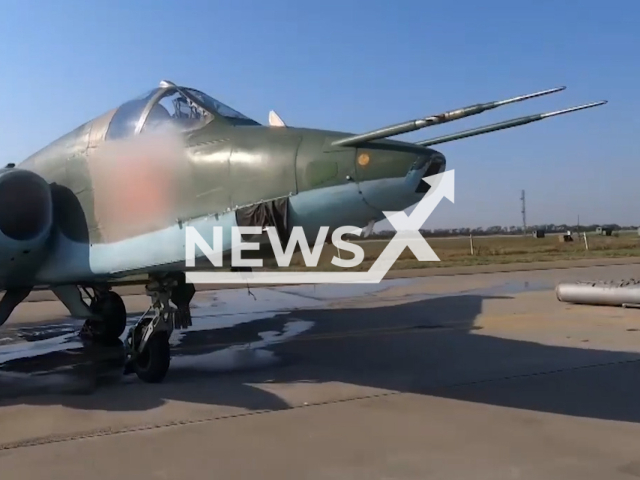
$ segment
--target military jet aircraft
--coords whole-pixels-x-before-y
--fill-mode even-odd
[[[185,226],[193,226],[204,236],[216,225],[229,229],[235,226],[275,227],[283,239],[293,226],[302,226],[308,239],[315,238],[320,226],[365,226],[384,218],[383,211],[401,211],[418,202],[432,187],[422,179],[445,171],[446,159],[433,145],[513,127],[570,112],[602,105],[604,101],[544,114],[533,115],[415,143],[393,140],[389,137],[471,116],[497,107],[557,92],[565,87],[454,110],[356,135],[346,133],[288,126],[274,111],[269,114],[269,124],[264,126],[198,90],[162,81],[158,87],[76,128],[23,161],[0,169],[0,288],[6,292],[0,303],[0,326],[34,288],[50,288],[74,317],[87,319],[81,333],[99,342],[119,341],[126,328],[126,310],[122,298],[111,289],[122,277],[143,273],[151,307],[129,331],[125,343],[128,353],[127,368],[145,382],[162,382],[170,363],[169,337],[173,329],[191,325],[189,305],[196,289],[185,281]]]

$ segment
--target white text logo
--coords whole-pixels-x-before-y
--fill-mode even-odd
[[[443,198],[454,202],[454,169],[422,180],[438,187],[420,201],[409,216],[404,212],[383,212],[397,232],[367,272],[316,272],[312,271],[292,272],[273,271],[261,272],[245,271],[235,272],[213,271],[186,271],[186,281],[193,283],[229,283],[283,284],[300,283],[379,283],[405,249],[409,248],[419,261],[441,261],[420,232],[421,228]],[[321,227],[311,248],[301,227],[293,227],[287,246],[283,248],[275,228],[269,226],[267,233],[279,267],[289,267],[297,243],[307,267],[317,267],[321,252],[329,231],[329,227]],[[223,227],[217,226],[213,228],[213,245],[209,244],[194,227],[187,227],[185,235],[186,267],[195,267],[196,247],[204,254],[213,267],[223,268]],[[261,235],[262,227],[231,227],[231,267],[262,268],[262,258],[242,258],[242,251],[259,249],[258,242],[242,242],[242,235]],[[342,236],[348,233],[359,235],[363,230],[352,226],[344,226],[332,231],[331,241],[337,248],[352,252],[355,258],[345,260],[334,256],[330,263],[341,268],[352,268],[363,262],[365,254],[361,246],[343,240]]]

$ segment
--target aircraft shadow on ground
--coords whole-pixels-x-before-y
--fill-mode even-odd
[[[133,377],[120,378],[120,348],[86,345],[75,354],[92,361],[81,362],[70,371],[39,376],[27,375],[22,379],[0,377],[0,406],[13,404],[62,405],[77,409],[123,411],[142,411],[158,407],[170,400],[204,404],[239,407],[251,410],[278,410],[291,408],[285,400],[255,384],[325,383],[329,382],[447,398],[470,402],[583,417],[634,422],[640,422],[638,374],[640,354],[555,346],[490,336],[474,325],[485,300],[499,297],[467,294],[435,298],[382,307],[306,310],[206,332],[189,332],[184,335],[165,383],[158,385],[143,384]],[[266,332],[277,334],[301,324],[310,328],[289,340],[261,347]],[[16,376],[34,369],[17,359],[4,367]],[[70,361],[48,354],[31,360],[52,366]],[[189,365],[188,358],[201,360]]]

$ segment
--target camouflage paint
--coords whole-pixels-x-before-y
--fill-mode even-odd
[[[52,251],[35,279],[38,284],[63,284],[69,282],[89,282],[108,278],[155,271],[163,271],[169,268],[184,269],[185,261],[185,226],[193,226],[211,246],[213,227],[223,227],[223,250],[228,253],[231,248],[231,229],[237,225],[234,211],[218,215],[209,215],[163,229],[110,243],[89,245],[72,241],[59,233],[55,238]],[[347,225],[363,227],[371,220],[380,220],[384,218],[384,214],[366,204],[354,183],[304,191],[291,198],[290,217],[291,224],[304,227],[306,235],[314,241],[320,226],[328,226],[332,229]],[[390,185],[388,179],[367,181],[369,191],[392,200],[398,195],[419,200],[423,195],[414,192],[418,180],[409,183],[403,178],[398,178]],[[196,248],[196,253],[201,260],[204,255]],[[245,257],[252,256],[248,251]]]
[[[403,142],[381,141],[373,143],[365,150],[348,147],[333,147],[331,142],[348,134],[321,130],[256,126],[233,126],[215,121],[195,131],[184,133],[165,132],[163,137],[142,135],[121,141],[104,142],[104,116],[75,130],[23,162],[19,167],[33,171],[72,195],[56,194],[57,210],[67,212],[64,219],[59,215],[61,231],[69,238],[75,240],[87,239],[90,244],[110,243],[167,228],[179,221],[186,221],[210,214],[223,214],[241,207],[278,198],[294,196],[299,192],[343,185],[348,189],[357,189],[358,182],[385,178],[404,177],[418,159],[430,155],[431,150]],[[367,150],[372,159],[366,168],[356,166],[356,152]],[[79,204],[74,209],[70,202]]]
[[[314,237],[322,224],[334,228],[345,225],[364,226],[370,221],[383,219],[382,209],[403,209],[418,201],[421,195],[415,189],[436,151],[408,143],[385,140],[366,143],[358,148],[332,145],[335,141],[350,134],[314,129],[233,124],[217,114],[189,130],[144,131],[144,119],[152,111],[149,103],[142,111],[135,130],[144,132],[108,141],[111,126],[121,109],[112,110],[70,132],[30,157],[17,167],[38,173],[51,184],[56,227],[49,256],[37,277],[38,284],[94,281],[98,277],[119,276],[184,265],[184,226],[195,225],[205,239],[209,237],[213,226],[222,226],[227,230],[236,225],[235,209],[283,197],[290,197],[290,224],[304,227],[308,235]],[[367,164],[356,161],[360,153],[367,153]]]

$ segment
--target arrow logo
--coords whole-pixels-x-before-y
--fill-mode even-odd
[[[364,272],[213,272],[185,272],[188,283],[239,283],[246,284],[248,280],[258,284],[287,284],[296,283],[300,284],[379,283],[390,269],[404,250],[408,247],[419,261],[441,261],[426,240],[419,231],[444,197],[454,203],[455,180],[454,169],[422,179],[432,187],[428,194],[424,196],[409,215],[404,212],[383,212],[391,224],[396,229],[396,233],[381,254],[368,271]]]
[[[443,198],[448,198],[453,204],[455,188],[455,170],[451,170],[422,179],[432,187],[431,194],[427,194],[416,206],[409,216],[404,212],[383,212],[397,232],[379,257],[367,273],[372,273],[379,282],[390,269],[407,246],[419,261],[441,261],[437,255],[419,231]]]

